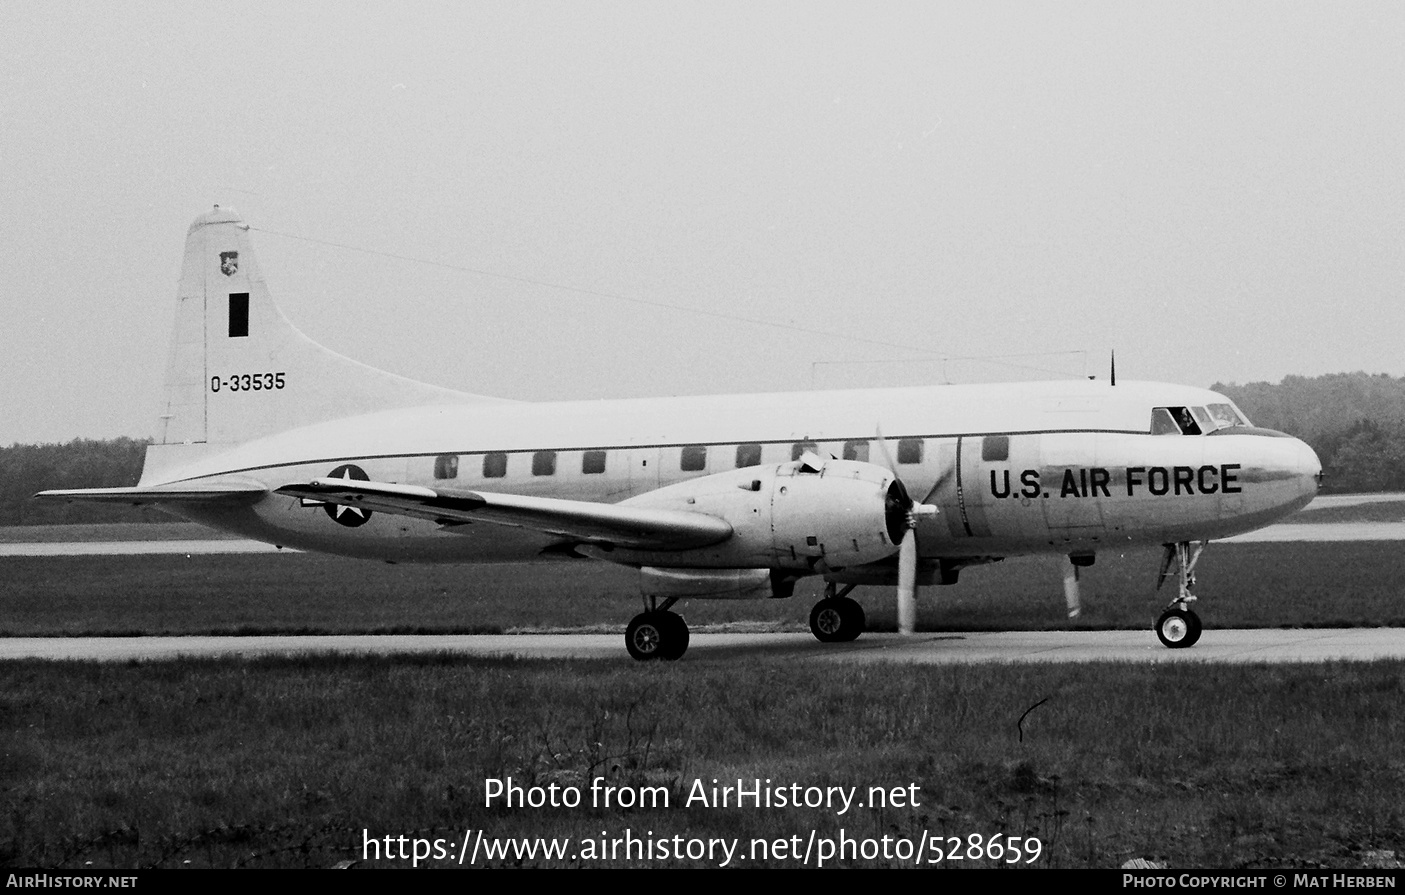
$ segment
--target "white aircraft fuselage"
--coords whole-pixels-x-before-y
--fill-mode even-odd
[[[541,531],[503,525],[450,526],[367,510],[350,526],[307,500],[274,493],[287,484],[327,477],[346,463],[361,468],[371,481],[490,491],[608,503],[632,500],[652,506],[687,507],[688,483],[736,470],[738,446],[759,445],[760,463],[741,470],[790,466],[796,445],[838,459],[858,445],[877,461],[876,431],[892,445],[920,439],[920,453],[895,468],[913,494],[927,494],[944,472],[953,470],[929,500],[939,512],[919,521],[918,542],[921,558],[999,557],[1041,552],[1090,553],[1100,549],[1221,538],[1253,530],[1306,505],[1316,493],[1320,465],[1309,447],[1296,439],[1239,427],[1208,435],[1149,435],[1152,407],[1202,407],[1229,400],[1209,390],[1157,383],[1076,381],[549,403],[417,407],[345,418],[268,436],[214,455],[166,479],[187,482],[236,476],[263,484],[271,494],[254,504],[235,508],[184,507],[183,514],[218,527],[286,546],[398,561],[502,562],[539,560],[558,539]],[[647,565],[716,566],[713,547],[633,557]],[[819,543],[790,559],[788,542],[774,558],[774,568],[804,568],[807,555],[820,555]],[[484,476],[485,456],[506,455],[502,475]],[[604,453],[602,472],[582,471],[587,453]],[[690,447],[693,469],[683,470],[683,455]],[[549,468],[535,458],[553,454]]]

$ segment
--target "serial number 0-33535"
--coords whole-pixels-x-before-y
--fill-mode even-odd
[[[234,374],[227,377],[213,376],[210,381],[210,388],[212,392],[219,392],[225,390],[234,392],[245,391],[278,390],[285,388],[285,372],[256,373]]]

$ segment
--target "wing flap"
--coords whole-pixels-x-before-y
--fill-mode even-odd
[[[703,513],[638,508],[582,501],[474,491],[463,491],[338,478],[314,480],[304,484],[292,484],[277,489],[277,493],[429,520],[448,525],[475,522],[482,522],[530,529],[579,542],[652,550],[678,550],[708,546],[725,540],[734,532],[729,522]]]

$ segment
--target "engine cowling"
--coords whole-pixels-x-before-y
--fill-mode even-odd
[[[718,600],[741,599],[769,599],[782,595],[776,585],[776,573],[768,569],[715,569],[709,568],[673,569],[644,566],[640,570],[640,589],[644,596],[666,598],[684,598]]]
[[[683,551],[655,552],[617,550],[597,555],[614,561],[653,566],[746,569],[768,568],[803,572],[821,572],[880,561],[893,555],[906,530],[910,501],[901,483],[884,467],[860,461],[824,460],[809,454],[805,459],[787,463],[728,471],[677,483],[625,501],[621,505],[698,512],[722,518],[732,525],[734,533],[727,541],[709,547]]]

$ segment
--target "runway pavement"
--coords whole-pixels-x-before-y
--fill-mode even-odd
[[[1173,650],[1162,647],[1152,631],[927,633],[907,636],[869,633],[850,644],[822,644],[803,633],[694,633],[683,663],[780,654],[800,661],[931,664],[1011,662],[1151,662],[1278,663],[1405,658],[1405,628],[1344,629],[1207,630],[1194,648]],[[0,661],[29,658],[102,661],[163,660],[180,657],[265,656],[329,653],[376,655],[443,653],[477,657],[511,656],[533,659],[605,659],[629,665],[622,634],[522,634],[514,635],[426,635],[0,638]]]

